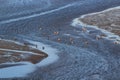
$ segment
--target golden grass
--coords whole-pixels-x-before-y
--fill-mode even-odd
[[[83,18],[80,18],[80,22],[81,21],[87,24],[97,26],[100,28],[107,30],[116,34],[120,36],[120,9],[114,9],[112,10],[103,12],[95,14],[87,15]]]
[[[40,61],[48,56],[47,54],[37,49],[30,47],[26,45],[21,45],[10,41],[0,40],[0,49],[4,49],[5,50],[0,50],[0,63],[13,62],[15,62],[28,61],[34,64],[38,63]],[[26,53],[29,52],[33,53],[34,54]],[[9,50],[13,50],[14,51],[9,51]],[[23,51],[24,52],[19,52],[19,51]]]

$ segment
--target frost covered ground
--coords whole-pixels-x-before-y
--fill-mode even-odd
[[[55,53],[59,52],[56,50],[58,49],[54,49],[52,48],[48,45],[43,44],[39,42],[33,41],[28,40],[30,41],[28,42],[34,45],[37,45],[37,49],[36,50],[33,48],[36,48],[36,46],[31,46],[31,49],[30,50],[32,50],[30,53],[29,50],[27,51],[27,47],[25,51],[24,48],[25,50],[24,46],[21,47],[20,45],[20,49],[18,46],[17,48],[14,42],[12,45],[8,44],[10,46],[15,46],[15,51],[13,47],[11,51],[11,49],[1,49],[0,47],[0,51],[2,50],[6,51],[2,54],[2,52],[0,52],[0,59],[1,57],[0,62],[1,62],[0,65],[0,78],[8,78],[23,77],[27,77],[28,74],[36,70],[38,68],[36,67],[45,66],[56,61],[58,58],[58,57]],[[38,54],[39,53],[32,53],[34,52],[38,52],[39,51],[37,50],[44,51]],[[46,59],[46,52],[48,56]],[[31,58],[28,57],[32,56],[31,57]],[[9,43],[11,42],[6,42]],[[12,47],[7,47],[10,48]],[[45,49],[42,48],[44,47]],[[44,52],[45,54],[42,53]],[[43,61],[42,59],[43,57]]]
[[[12,77],[8,78],[6,75],[7,80],[13,80],[11,79],[20,80],[72,80],[119,80],[120,78],[120,71],[119,67],[120,63],[120,45],[118,44],[114,44],[114,41],[105,37],[107,32],[107,35],[111,36],[111,33],[106,31],[105,32],[102,30],[98,28],[98,29],[91,27],[83,28],[84,26],[82,23],[81,26],[75,18],[88,13],[95,12],[107,9],[108,8],[118,6],[120,5],[120,0],[50,0],[52,6],[55,6],[51,9],[49,9],[41,12],[45,15],[40,15],[41,11],[36,14],[32,14],[28,15],[13,17],[5,20],[5,19],[1,21],[0,26],[0,37],[2,38],[6,38],[11,39],[15,38],[21,42],[25,39],[29,40],[33,40],[29,42],[36,44],[41,43],[49,45],[44,49],[50,52],[49,56],[46,58],[41,62],[43,66],[39,66],[35,65],[30,66],[29,69],[33,69],[34,70],[29,70],[33,72],[31,72],[24,77],[18,76],[16,79],[15,76],[17,76],[13,73]],[[97,39],[96,36],[98,37],[102,34],[103,38]],[[12,70],[14,67],[20,67],[20,65],[18,66],[11,66]],[[6,23],[6,21],[8,22],[9,20],[13,22]],[[54,50],[55,48],[55,54],[51,52],[54,52],[53,48]],[[22,13],[22,11],[27,11],[25,10],[21,10]],[[22,70],[19,68],[18,68],[19,70],[16,71]],[[24,72],[20,72],[22,73],[18,75],[20,75]],[[26,72],[27,71],[29,71],[27,68]],[[4,80],[3,78],[0,79]],[[11,15],[13,14],[8,14]],[[75,25],[70,25],[73,24]]]
[[[92,33],[91,29],[90,31],[89,28],[93,28],[99,31],[99,30],[103,33],[99,33],[101,34],[95,36],[97,40],[104,38],[106,38],[114,41],[113,42],[113,43],[118,44],[120,43],[120,13],[119,15],[120,11],[120,7],[113,7],[115,8],[111,8],[103,11],[102,12],[92,13],[84,15],[83,15],[79,18],[74,19],[72,25],[78,27],[82,28],[83,31],[87,31],[88,33]]]
[[[5,20],[10,18],[14,16],[15,17],[17,17],[27,15],[34,14],[34,12],[37,12],[38,10],[38,12],[49,7],[51,4],[49,0],[35,0],[37,1],[29,0],[1,0],[0,3],[1,3],[0,6],[0,17],[1,19],[0,20]]]
[[[48,56],[47,55],[47,54],[42,52],[42,51],[39,50],[35,48],[30,47],[29,43],[27,44],[28,43],[24,44],[26,43],[21,44],[23,43],[20,44],[19,42],[16,42],[8,40],[0,40],[0,45],[1,43],[0,48],[0,64],[5,63],[19,62],[24,61],[28,61],[34,64],[43,59]],[[36,47],[38,46],[36,45],[35,45]]]

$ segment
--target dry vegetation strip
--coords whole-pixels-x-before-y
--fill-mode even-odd
[[[84,23],[91,25],[98,26],[100,28],[105,29],[116,34],[120,36],[120,8],[116,8],[118,9],[114,9],[107,11],[106,11],[99,13],[88,15],[87,15],[83,18],[78,19]]]
[[[47,54],[37,49],[29,47],[30,46],[17,44],[16,43],[8,41],[2,40],[0,40],[0,63],[13,62],[15,62],[28,61],[34,64],[38,63],[40,61],[48,56]],[[29,54],[32,53],[34,54]]]

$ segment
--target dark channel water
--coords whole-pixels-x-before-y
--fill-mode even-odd
[[[37,80],[40,78],[42,80],[119,80],[120,71],[119,67],[120,63],[120,53],[119,55],[120,49],[120,45],[115,45],[109,40],[104,39],[99,41],[95,40],[93,34],[92,36],[88,34],[81,33],[81,29],[71,26],[72,20],[82,15],[86,14],[100,11],[113,7],[120,6],[120,0],[35,0],[38,2],[32,3],[35,1],[29,2],[24,2],[24,4],[20,3],[22,4],[17,5],[15,5],[19,3],[14,3],[14,9],[12,4],[5,3],[10,0],[0,0],[6,5],[0,5],[0,36],[3,38],[10,38],[10,39],[15,37],[19,39],[23,39],[25,38],[34,40],[42,42],[51,45],[61,51],[58,55],[60,59],[55,63],[51,65],[47,66],[43,68],[38,68],[32,75],[31,73],[29,77],[34,79]],[[95,35],[101,33],[101,31],[96,31],[96,29],[89,29],[92,30]],[[70,44],[70,42],[68,41],[70,37],[74,38],[74,44]],[[60,34],[56,36],[52,33],[55,31],[59,31],[61,33]],[[86,41],[90,41],[90,45],[88,46],[84,45],[85,40]],[[61,42],[56,41],[58,38],[62,38]],[[69,38],[69,36],[65,36],[65,34],[67,34],[71,35]]]

